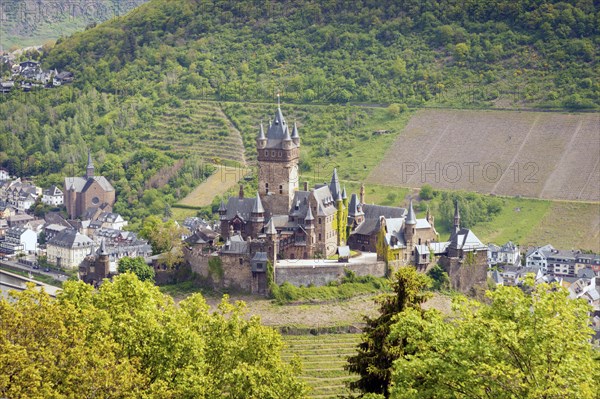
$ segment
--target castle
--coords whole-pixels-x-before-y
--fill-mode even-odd
[[[306,182],[300,190],[298,169],[301,143],[297,125],[289,126],[279,106],[266,131],[261,123],[256,140],[258,168],[258,191],[252,196],[246,196],[241,185],[238,197],[230,197],[226,203],[222,201],[218,210],[220,222],[220,236],[225,243],[219,250],[220,272],[218,278],[226,285],[235,285],[252,292],[264,292],[266,288],[267,261],[271,262],[277,271],[279,260],[308,260],[325,259],[337,254],[348,254],[352,250],[377,254],[376,261],[386,267],[377,269],[380,274],[388,273],[387,268],[414,265],[423,270],[439,259],[458,275],[467,246],[482,250],[485,266],[486,248],[469,230],[459,228],[460,215],[455,217],[455,230],[449,242],[439,243],[433,217],[428,210],[425,218],[417,219],[411,199],[408,209],[366,204],[364,185],[358,195],[352,194],[349,199],[345,187],[341,187],[336,168],[329,183],[318,184],[310,189]],[[187,259],[192,265],[208,253],[205,240],[194,237],[189,243]],[[208,262],[206,258],[199,269],[202,275],[208,273]],[[302,263],[297,261],[294,266],[299,268]],[[313,273],[319,273],[312,264]],[[203,243],[194,249],[197,242]]]

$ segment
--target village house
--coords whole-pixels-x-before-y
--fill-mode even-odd
[[[35,253],[37,250],[37,242],[38,236],[33,230],[22,227],[12,227],[5,231],[5,239],[0,242],[0,252],[11,255],[13,254],[28,253]]]
[[[50,206],[57,207],[63,205],[64,201],[64,192],[54,185],[53,184],[50,188],[43,190],[41,202],[45,204]]]
[[[501,265],[505,265],[516,266],[520,265],[521,259],[519,249],[519,247],[510,241],[502,246],[498,246],[494,244],[488,244],[487,260],[489,266]]]
[[[72,229],[66,229],[59,233],[51,239],[47,241],[47,247],[46,249],[48,262],[60,268],[71,269],[78,269],[83,260],[95,250],[96,245],[92,239]]]

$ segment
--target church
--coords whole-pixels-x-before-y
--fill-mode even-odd
[[[92,208],[100,209],[105,212],[111,212],[116,199],[114,189],[110,182],[103,176],[95,176],[95,170],[90,151],[88,154],[88,160],[85,177],[65,177],[64,184],[64,202],[70,219],[76,219]]]

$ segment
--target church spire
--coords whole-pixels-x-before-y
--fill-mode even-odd
[[[94,169],[95,169],[93,164],[91,152],[92,151],[88,150],[88,161],[86,169],[86,179],[88,179],[94,177]]]

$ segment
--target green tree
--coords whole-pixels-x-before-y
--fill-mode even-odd
[[[392,327],[391,340],[403,340],[410,355],[400,357],[395,363],[393,375],[394,386],[391,398],[496,398],[553,399],[565,398],[598,399],[600,395],[597,385],[600,363],[590,341],[593,332],[589,326],[589,307],[585,301],[568,299],[568,291],[558,285],[539,284],[529,294],[516,287],[499,287],[496,291],[487,293],[490,303],[483,304],[461,298],[457,304],[458,315],[447,322],[438,311],[433,310],[422,313],[411,309],[399,316],[398,322]]]
[[[450,288],[450,280],[448,275],[438,263],[427,272],[427,274],[431,279],[432,281],[432,288],[436,290],[446,290]]]
[[[123,257],[118,262],[118,272],[123,273],[130,272],[136,275],[140,281],[147,281],[154,282],[155,273],[154,268],[148,265],[142,257]]]
[[[178,264],[183,260],[182,243],[181,238],[185,230],[173,220],[162,221],[158,216],[150,216],[144,220],[140,233],[141,237],[148,239],[153,249],[153,254],[161,254],[160,260],[170,268]]]
[[[289,398],[293,399],[305,397],[306,388],[295,376],[299,371],[296,363],[284,363],[280,356],[283,343],[276,330],[261,325],[257,317],[247,318],[244,303],[231,304],[225,296],[217,312],[211,312],[203,297],[196,293],[176,306],[172,298],[163,294],[149,282],[142,282],[133,274],[127,273],[105,282],[98,291],[79,281],[67,282],[56,300],[32,287],[8,299],[0,298],[0,396],[14,398],[77,398],[81,397],[110,398],[192,398],[219,399],[223,397],[261,399]]]
[[[348,358],[348,364],[343,367],[347,370],[360,375],[359,379],[350,383],[349,387],[364,394],[369,393],[380,394],[387,398],[389,394],[393,362],[406,352],[405,339],[389,339],[390,327],[395,323],[395,316],[410,308],[421,313],[420,305],[432,295],[424,290],[430,286],[430,279],[425,275],[417,272],[414,267],[402,267],[396,272],[392,286],[394,292],[381,297],[376,301],[380,306],[380,315],[376,318],[365,318],[367,324],[362,335],[362,341],[357,348],[358,353]]]
[[[421,199],[426,200],[430,200],[432,199],[434,195],[434,191],[432,186],[428,184],[424,184],[421,188],[419,195]]]

